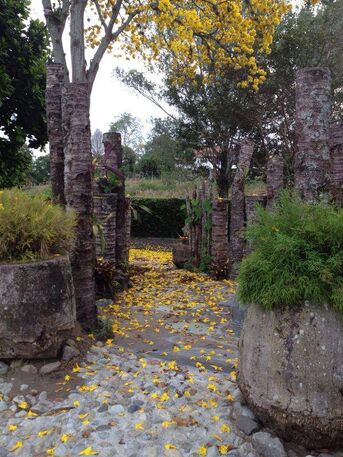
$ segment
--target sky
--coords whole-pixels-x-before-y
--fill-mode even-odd
[[[163,111],[157,107],[151,102],[125,86],[111,75],[114,69],[117,65],[123,69],[132,68],[143,71],[143,64],[135,60],[129,62],[124,59],[115,58],[112,54],[106,53],[103,58],[93,88],[91,99],[91,108],[90,112],[92,133],[98,127],[103,133],[108,130],[109,125],[114,119],[117,116],[123,112],[128,112],[140,118],[144,126],[145,135],[149,129],[149,119],[152,117],[165,117]],[[44,21],[43,9],[41,0],[31,0],[31,16]],[[68,42],[68,30],[66,29],[64,35],[64,48],[67,53],[69,47]]]

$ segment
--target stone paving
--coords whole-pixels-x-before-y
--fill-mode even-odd
[[[288,443],[283,443],[268,430],[263,429],[254,415],[247,407],[236,384],[237,344],[241,313],[235,305],[233,284],[228,281],[216,282],[203,275],[177,270],[172,266],[170,253],[161,251],[131,250],[133,266],[132,288],[118,296],[115,303],[99,302],[99,309],[103,320],[114,329],[114,337],[102,342],[95,342],[83,362],[74,366],[61,382],[65,392],[72,386],[62,399],[52,401],[44,391],[33,395],[28,386],[22,386],[22,395],[11,398],[11,383],[0,380],[0,456],[36,457],[49,455],[63,457],[86,455],[133,457],[182,457],[195,456],[268,457],[343,456],[343,452],[329,453],[312,452]]]

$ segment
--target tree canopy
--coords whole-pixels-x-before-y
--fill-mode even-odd
[[[297,69],[307,66],[325,65],[331,69],[333,76],[335,116],[342,110],[342,67],[343,45],[339,31],[341,24],[343,2],[331,0],[314,8],[309,5],[303,6],[299,12],[288,12],[277,27],[271,46],[271,52],[261,57],[261,63],[268,76],[257,92],[241,83],[243,76],[242,69],[227,68],[223,74],[217,74],[214,67],[206,70],[212,74],[210,79],[201,74],[178,81],[174,68],[170,66],[168,57],[159,58],[159,67],[162,76],[160,84],[147,80],[143,74],[136,71],[127,72],[116,69],[117,76],[125,83],[161,107],[163,100],[176,109],[180,119],[180,134],[189,146],[197,151],[196,157],[204,162],[211,162],[219,186],[223,186],[223,196],[230,182],[232,166],[237,158],[236,147],[243,137],[250,136],[254,138],[256,146],[253,161],[253,173],[260,173],[263,169],[267,155],[277,152],[282,153],[290,165],[294,147],[295,78]]]
[[[25,177],[24,173],[31,161],[31,156],[27,149],[20,149],[26,143],[33,148],[43,147],[47,140],[46,132],[44,95],[45,87],[45,63],[48,57],[48,41],[44,26],[41,22],[34,20],[29,21],[29,0],[0,0],[0,28],[1,32],[0,45],[0,181],[0,187],[20,185]]]

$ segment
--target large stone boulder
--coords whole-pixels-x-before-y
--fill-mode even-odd
[[[339,313],[330,308],[305,304],[304,306],[283,308],[268,312],[255,305],[250,306],[247,312],[240,341],[240,363],[238,379],[239,385],[248,404],[264,424],[273,427],[284,439],[292,439],[310,448],[335,448],[343,445],[343,321]]]
[[[19,358],[23,359],[56,357],[60,351],[62,343],[70,334],[75,324],[75,300],[70,263],[68,257],[57,257],[53,259],[31,263],[15,264],[0,264],[0,358],[6,359]]]

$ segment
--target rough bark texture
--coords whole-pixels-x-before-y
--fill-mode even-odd
[[[279,154],[274,154],[268,158],[266,176],[267,200],[267,207],[269,210],[272,209],[275,201],[275,199],[284,186],[284,161],[283,157]]]
[[[212,202],[212,246],[211,250],[212,260],[212,269],[218,273],[222,271],[222,275],[218,274],[218,276],[226,276],[228,267],[228,202],[226,199],[218,198]]]
[[[242,144],[238,160],[237,168],[235,174],[232,185],[230,219],[230,238],[229,251],[230,273],[230,277],[234,277],[237,275],[239,265],[244,253],[244,248],[245,206],[245,199],[244,190],[245,178],[249,170],[253,152],[254,146],[253,142],[249,140],[245,140]]]
[[[0,313],[1,317],[0,324],[0,358],[22,358],[26,359],[56,357],[61,349],[62,342],[67,339],[75,325],[75,302],[73,284],[70,263],[68,257],[57,257],[51,260],[22,264],[12,264],[0,265]]]
[[[298,71],[296,79],[296,140],[297,144],[294,163],[295,186],[299,191],[301,196],[306,200],[310,202],[316,201],[327,194],[328,190],[329,158],[329,121],[331,109],[331,79],[330,70],[326,68],[315,67],[313,68],[305,68]]]
[[[343,445],[343,331],[342,319],[334,309],[308,305],[286,308],[266,312],[257,306],[250,306],[246,316],[240,343],[240,361],[238,383],[247,402],[264,424],[276,429],[278,433],[286,439],[292,439],[310,448],[335,448]]]
[[[265,208],[267,199],[265,196],[245,196],[245,215],[246,225],[248,226],[252,224],[257,221],[257,209],[258,205],[260,205]],[[245,254],[248,254],[252,252],[252,248],[251,243],[249,240],[245,243]]]
[[[49,141],[50,157],[50,167],[52,191],[53,202],[65,205],[64,184],[64,146],[62,126],[62,103],[61,99],[64,74],[64,68],[62,64],[51,63],[47,65],[46,94],[45,92],[47,119],[47,128]]]
[[[96,236],[96,253],[98,256],[102,256],[107,260],[109,260],[115,263],[116,259],[116,223],[117,201],[117,194],[113,194],[111,193],[107,194],[101,193],[103,194],[94,195],[94,210],[98,223],[102,226],[104,241],[104,249],[102,249],[102,244],[101,236]]]
[[[125,194],[125,180],[122,178],[122,184],[118,190],[117,209],[116,238],[116,263],[117,267],[121,268],[126,265],[128,260],[127,253],[127,243],[126,214],[128,210]],[[123,153],[121,142],[121,133],[109,132],[104,134],[103,139],[105,151],[104,156],[104,165],[119,171],[122,165]]]
[[[332,200],[337,207],[341,208],[343,205],[343,121],[338,121],[330,125],[330,134],[329,138],[330,152],[330,161],[331,165],[330,174],[330,191]]]
[[[95,287],[94,278],[95,254],[95,246],[92,227],[93,209],[92,184],[91,141],[89,114],[89,89],[87,83],[70,83],[63,87],[66,117],[62,120],[67,123],[64,130],[68,133],[65,151],[65,191],[67,207],[73,208],[77,215],[77,241],[75,250],[72,257],[72,269],[74,282],[77,312],[77,316],[80,322],[87,328],[94,326],[96,322]]]
[[[130,197],[126,197],[126,206],[125,223],[126,233],[125,244],[126,262],[130,261],[129,260],[130,238],[131,240],[131,199]]]

